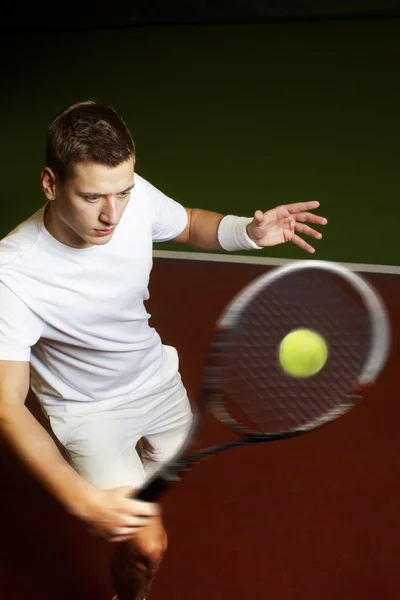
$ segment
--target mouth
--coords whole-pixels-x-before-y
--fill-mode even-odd
[[[100,235],[108,235],[112,233],[114,229],[115,228],[112,228],[108,229],[95,229],[95,232]]]

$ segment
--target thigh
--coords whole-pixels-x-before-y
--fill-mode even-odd
[[[50,417],[50,421],[53,431],[65,449],[71,464],[80,475],[98,489],[108,489],[121,486],[131,486],[139,489],[145,478],[143,465],[136,451],[136,444],[142,434],[140,419],[128,417],[124,411],[105,411],[100,413],[66,419]]]
[[[144,462],[144,467],[146,479],[152,475],[164,463],[172,459],[180,450],[187,438],[192,422],[192,411],[186,390],[178,376],[175,385],[168,396],[163,398],[159,403],[149,407],[147,418],[148,424],[144,435],[150,443],[153,449],[153,460]]]
[[[171,459],[179,450],[186,439],[192,420],[192,412],[186,391],[181,381],[180,375],[176,373],[175,377],[167,382],[169,386],[155,390],[149,396],[122,408],[69,417],[50,417],[52,430],[65,449],[72,465],[83,478],[99,489],[104,489],[126,485],[138,488],[165,462]],[[142,462],[136,450],[137,441],[142,437],[146,437],[154,449],[153,460]]]

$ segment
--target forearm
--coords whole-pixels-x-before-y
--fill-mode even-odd
[[[13,405],[0,410],[0,433],[16,456],[28,469],[32,474],[64,507],[70,513],[80,517],[84,517],[88,505],[95,489],[81,477],[73,469],[62,456],[52,438],[39,423],[26,407],[22,405]]]
[[[174,240],[196,248],[210,250],[220,250],[221,248],[227,251],[259,249],[261,248],[253,241],[249,235],[248,229],[249,223],[254,219],[229,215],[225,216],[219,213],[200,209],[186,209],[188,213],[188,225],[183,233]]]

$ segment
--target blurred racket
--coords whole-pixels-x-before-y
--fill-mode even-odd
[[[365,279],[344,267],[334,263],[308,260],[289,264],[270,271],[251,282],[228,304],[216,324],[204,371],[202,391],[197,403],[190,435],[174,460],[165,464],[141,489],[136,497],[143,500],[155,501],[191,467],[203,459],[222,451],[249,444],[279,440],[303,434],[326,424],[343,415],[359,403],[368,387],[376,381],[388,357],[390,342],[390,328],[385,307],[377,293]],[[329,349],[328,360],[321,371],[309,378],[293,378],[283,372],[278,359],[279,344],[286,334],[299,327],[315,330],[324,337]],[[193,444],[196,440],[205,415],[209,410],[226,426],[241,436],[237,439],[198,451],[193,451]]]

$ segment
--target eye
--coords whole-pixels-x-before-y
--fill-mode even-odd
[[[94,196],[92,197],[85,197],[85,200],[92,203],[96,202],[99,198],[99,197]]]
[[[122,198],[126,198],[127,197],[130,195],[130,190],[128,190],[128,191],[120,193],[119,195],[118,193],[118,197]]]

